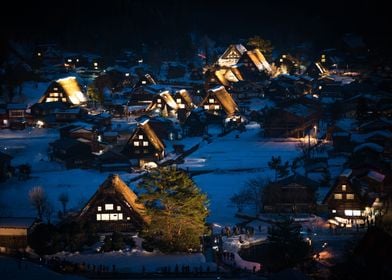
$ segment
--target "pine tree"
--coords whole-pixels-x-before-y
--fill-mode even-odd
[[[138,186],[141,190],[140,201],[144,203],[151,218],[151,223],[141,234],[149,243],[164,252],[178,252],[199,249],[201,236],[206,233],[206,229],[205,221],[208,214],[207,206],[208,202],[206,197],[189,177],[185,172],[169,168],[157,168],[148,174]]]
[[[309,252],[309,248],[308,244],[304,241],[300,234],[301,225],[297,223],[292,219],[287,219],[277,222],[271,227],[268,230],[269,249],[268,252],[269,258],[274,261],[278,265],[280,269],[287,267],[290,267],[299,263],[303,262]]]
[[[255,49],[256,48],[260,49],[260,50],[268,60],[270,60],[272,55],[273,45],[272,47],[271,41],[264,39],[259,36],[256,35],[256,36],[249,38],[247,44],[248,47],[251,48]]]

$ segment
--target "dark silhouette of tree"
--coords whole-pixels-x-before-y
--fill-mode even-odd
[[[67,213],[66,212],[66,207],[69,201],[69,197],[68,193],[66,193],[64,192],[59,195],[58,199],[62,205],[63,209],[63,214]]]
[[[200,248],[200,237],[207,232],[207,228],[205,224],[208,213],[207,206],[208,202],[206,197],[189,177],[185,172],[171,168],[158,168],[151,171],[138,186],[141,190],[140,201],[146,205],[147,211],[151,218],[151,222],[147,228],[141,232],[141,236],[163,252],[186,251],[190,249],[197,250]]]
[[[37,211],[37,215],[40,220],[42,220],[42,219],[47,202],[47,198],[46,194],[44,190],[41,186],[39,186],[32,188],[29,192],[29,198],[30,202],[36,210]]]
[[[251,49],[256,49],[256,48],[260,49],[260,50],[266,58],[266,59],[270,61],[271,59],[273,48],[271,41],[264,39],[257,35],[256,36],[249,38],[247,43],[247,47]]]
[[[269,243],[268,254],[269,258],[274,261],[276,268],[281,269],[291,267],[304,261],[310,251],[310,247],[303,239],[300,234],[301,225],[297,223],[292,219],[284,219],[284,220],[276,222],[268,229],[268,239]]]
[[[279,156],[276,157],[272,156],[271,161],[268,162],[268,164],[269,168],[275,171],[275,182],[279,177],[281,178],[287,176],[289,173],[289,164],[287,160],[285,163],[282,163],[281,157]]]

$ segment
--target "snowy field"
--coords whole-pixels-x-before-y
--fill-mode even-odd
[[[201,142],[200,149],[190,155],[180,167],[187,168],[192,171],[208,170],[213,172],[193,177],[195,182],[207,194],[210,201],[210,211],[209,222],[225,225],[234,224],[239,221],[234,217],[236,208],[230,204],[230,197],[241,189],[247,180],[256,177],[272,178],[273,174],[267,164],[272,156],[281,156],[284,161],[289,161],[297,155],[296,141],[281,142],[277,141],[267,141],[261,137],[259,125],[250,125],[237,139],[236,135],[239,133],[233,132],[223,137],[213,136],[211,144],[198,138],[187,138],[182,140],[187,148]],[[47,155],[48,143],[58,139],[58,132],[53,129],[28,129],[21,131],[0,130],[0,148],[14,157],[11,163],[15,166],[26,163],[31,164],[32,168],[31,179],[24,181],[13,178],[3,183],[0,189],[0,215],[27,216],[34,216],[35,212],[28,200],[28,191],[35,186],[43,187],[55,209],[55,214],[62,208],[58,198],[61,193],[68,193],[70,198],[68,209],[78,210],[86,203],[109,174],[91,170],[74,169],[68,170],[58,163],[49,161]],[[137,174],[119,173],[125,182]],[[136,189],[135,185],[131,185],[131,189]]]

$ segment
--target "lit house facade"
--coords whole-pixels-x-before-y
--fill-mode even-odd
[[[89,201],[79,214],[78,219],[94,223],[97,227],[98,231],[103,232],[112,232],[116,231],[121,232],[138,232],[149,221],[146,215],[144,205],[136,202],[137,198],[136,194],[121,180],[119,176],[115,174],[111,174],[103,183]]]

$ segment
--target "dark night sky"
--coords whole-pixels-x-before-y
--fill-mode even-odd
[[[294,40],[300,41],[310,39],[326,45],[348,31],[362,34],[374,46],[386,46],[391,33],[388,11],[385,4],[376,3],[381,1],[369,0],[291,1],[273,0],[269,1],[245,0],[230,1],[214,0],[184,1],[176,0],[163,0],[159,1],[137,0],[130,1],[120,0],[101,1],[73,0],[45,1],[41,0],[31,1],[12,0],[10,7],[5,7],[2,1],[0,9],[1,39],[29,40],[37,42],[57,41],[67,46],[83,47],[105,42],[106,44],[132,46],[145,42],[147,43],[181,37],[191,31],[197,31],[202,34],[207,34],[217,39],[245,38],[257,34],[278,43],[287,44]]]

